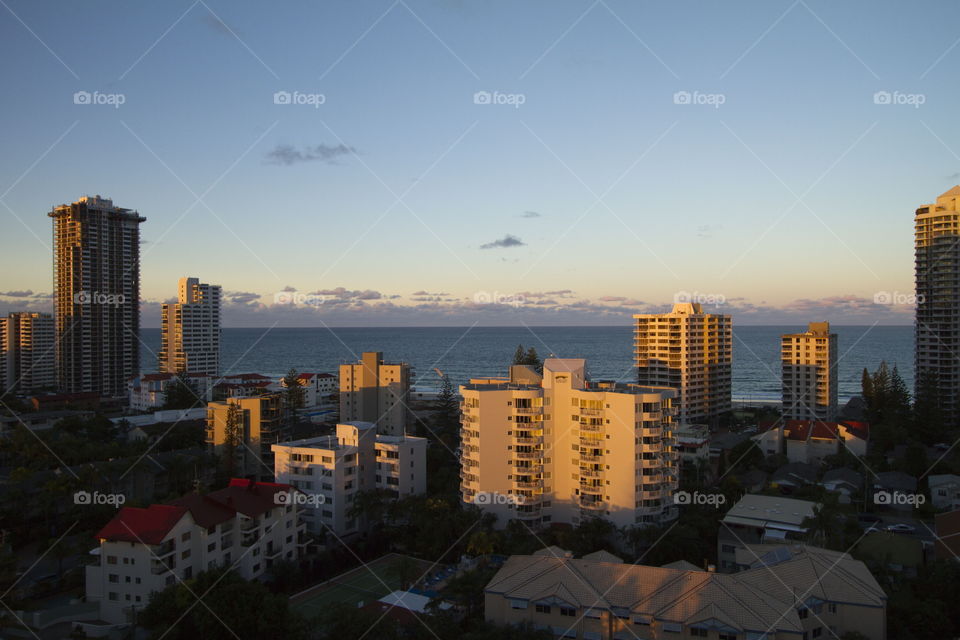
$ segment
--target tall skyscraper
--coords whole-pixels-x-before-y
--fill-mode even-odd
[[[9,314],[7,318],[0,318],[0,398],[6,393],[25,393],[55,388],[54,325],[53,317],[49,314],[30,312],[15,312]]]
[[[838,389],[837,366],[837,334],[830,332],[829,322],[810,322],[807,332],[781,335],[782,386],[782,413],[784,420],[818,420],[831,422],[836,420]]]
[[[517,519],[535,527],[556,523],[579,524],[593,517],[606,518],[619,527],[660,525],[677,517],[674,494],[678,484],[678,456],[672,431],[674,390],[587,380],[584,359],[546,359],[542,376],[526,365],[512,365],[508,378],[475,379],[460,387],[463,400],[462,415],[461,498],[498,516],[498,527]]]
[[[140,224],[146,220],[134,210],[115,207],[110,199],[86,196],[71,204],[56,207],[48,214],[53,220],[54,258],[54,312],[56,332],[57,385],[64,393],[96,392],[105,397],[122,397],[126,395],[126,380],[140,370],[139,358]]]
[[[382,352],[364,352],[359,363],[340,364],[340,422],[362,421],[377,424],[377,433],[397,436],[405,434],[410,411],[407,406],[413,374],[412,367],[405,362],[393,363],[384,362]]]
[[[668,314],[635,314],[635,353],[639,384],[650,386],[666,386],[677,390],[678,395],[675,403],[678,409],[677,418],[681,424],[713,424],[721,414],[731,409],[732,339],[732,320],[730,315],[704,313],[700,303],[676,303]]]
[[[159,355],[159,368],[160,372],[177,373],[181,372],[200,373],[215,376],[219,374],[220,363],[221,313],[221,286],[200,283],[198,279],[185,277],[178,281],[178,303],[163,303],[161,313],[162,317],[161,348]]]
[[[916,304],[915,327],[915,381],[918,394],[925,378],[934,375],[939,385],[941,406],[948,425],[955,425],[960,419],[960,314],[960,184],[939,196],[934,204],[923,205],[915,210],[915,282]]]

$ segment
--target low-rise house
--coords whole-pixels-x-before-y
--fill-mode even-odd
[[[338,424],[335,435],[315,437],[272,445],[275,461],[276,480],[297,487],[308,500],[303,516],[310,532],[321,535],[328,531],[339,537],[359,533],[367,525],[351,515],[350,511],[357,493],[364,490],[381,489],[393,491],[399,497],[426,493],[426,439],[412,436],[390,436],[377,434],[374,423],[354,422]]]
[[[935,515],[935,551],[937,559],[960,561],[960,509]]]
[[[167,504],[155,504],[145,508],[124,507],[98,533],[99,546],[90,552],[98,559],[86,567],[86,596],[88,601],[98,603],[102,620],[114,624],[132,622],[136,613],[147,605],[152,594],[209,569],[228,566],[246,579],[258,579],[267,576],[272,565],[282,560],[295,560],[306,543],[295,502],[289,495],[295,490],[288,485],[233,479],[226,488],[205,495],[191,494]]]
[[[129,406],[132,411],[151,412],[164,405],[167,386],[179,378],[177,374],[164,372],[136,375],[130,378],[127,383]],[[216,378],[205,374],[197,374],[191,373],[186,375],[189,382],[197,396],[199,404],[205,404],[212,399],[212,388]]]
[[[898,471],[879,472],[872,480],[872,500],[880,509],[900,511],[909,511],[915,508],[918,504],[917,500],[913,499],[917,494],[917,481],[914,476]]]
[[[771,476],[771,485],[780,488],[782,492],[789,493],[794,491],[802,487],[817,484],[818,468],[814,465],[802,462],[791,462],[778,468]]]
[[[722,520],[718,535],[718,554],[719,568],[723,571],[734,571],[737,565],[736,560],[737,549],[743,549],[752,544],[781,543],[791,540],[802,540],[807,531],[804,521],[813,516],[814,502],[755,494],[746,494],[734,505],[728,511]]]
[[[858,492],[864,490],[864,478],[862,474],[848,468],[838,468],[829,470],[825,472],[822,479],[818,484],[824,487],[827,491],[839,494],[839,504],[849,504],[853,496]]]
[[[743,433],[737,433],[731,432],[718,435],[712,438],[709,443],[709,455],[712,460],[718,460],[723,456],[727,456],[731,450],[743,442],[749,439],[750,435]],[[731,460],[727,462],[735,462]]]
[[[656,567],[584,558],[558,557],[552,554],[511,556],[485,587],[485,618],[495,624],[531,624],[561,637],[597,640],[643,640],[657,638],[688,638],[793,640],[836,637],[856,630],[872,640],[886,639],[886,595],[865,565],[847,554],[810,547],[781,546],[742,572],[730,575],[686,568]]]
[[[869,437],[869,425],[864,422],[827,422],[807,420],[787,420],[782,428],[786,445],[786,455],[791,462],[821,463],[825,457],[838,454],[844,448],[857,457],[861,457],[866,454]]]
[[[757,433],[751,437],[761,450],[765,456],[779,455],[784,453],[782,421],[778,421],[774,422],[766,422],[758,424]]]
[[[940,474],[928,476],[928,483],[932,505],[937,509],[954,510],[960,509],[960,476],[953,474]]]

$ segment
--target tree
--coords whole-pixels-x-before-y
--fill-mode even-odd
[[[874,395],[872,378],[866,366],[863,370],[861,378],[862,395],[865,403],[868,407],[873,401]]]
[[[942,409],[942,394],[940,389],[938,373],[931,369],[923,369],[919,373],[914,402],[914,430],[925,444],[934,444],[941,441],[945,433],[944,415]]]
[[[244,418],[242,409],[238,403],[229,402],[224,427],[224,441],[222,447],[222,464],[228,478],[236,477],[238,469],[237,461],[238,457],[242,457],[243,453],[241,448],[244,443]]]
[[[285,388],[284,400],[287,409],[294,417],[297,411],[305,406],[305,390],[301,384],[298,371],[292,367],[287,374],[282,379],[282,384]]]
[[[522,344],[518,344],[518,345],[513,358],[513,364],[516,365],[526,364],[526,353]]]
[[[434,422],[438,433],[443,434],[455,433],[460,424],[460,412],[458,400],[453,388],[453,385],[448,376],[442,374],[440,391],[435,402]]]
[[[178,410],[194,408],[201,404],[201,400],[199,394],[192,381],[184,372],[180,372],[171,380],[168,383],[164,389],[164,402],[160,409],[167,410]]]
[[[258,639],[267,637],[301,639],[307,637],[304,621],[289,609],[288,597],[271,593],[261,582],[244,580],[233,572],[222,568],[199,573],[195,578],[173,585],[153,595],[149,603],[138,616],[138,622],[151,632],[151,638],[168,638],[172,640],[191,640],[195,638],[234,640]],[[202,605],[197,605],[195,594],[204,594]]]
[[[525,364],[534,368],[537,372],[542,374],[543,370],[543,364],[535,348],[532,345],[527,351]]]

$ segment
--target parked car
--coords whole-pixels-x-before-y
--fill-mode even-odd
[[[889,525],[885,528],[888,531],[900,533],[912,533],[916,531],[915,527],[910,525],[901,523]]]

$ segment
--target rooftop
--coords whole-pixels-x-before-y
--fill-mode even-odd
[[[734,505],[729,509],[722,521],[731,522],[730,518],[736,518],[732,522],[748,524],[744,521],[754,521],[755,526],[763,526],[768,523],[779,523],[797,526],[802,525],[804,519],[813,516],[813,508],[816,503],[806,501],[775,496],[768,496],[756,494],[746,494]]]

